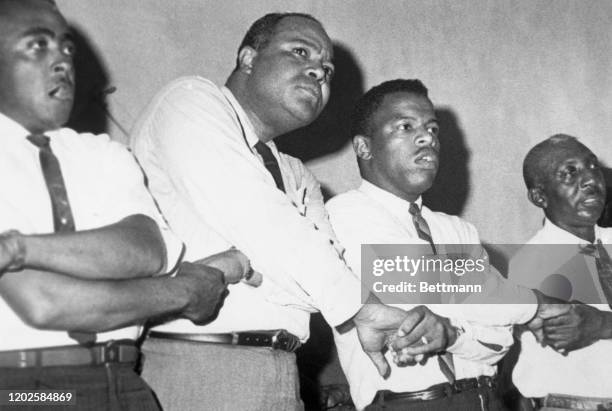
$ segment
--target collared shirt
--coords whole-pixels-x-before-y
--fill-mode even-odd
[[[181,249],[181,243],[172,234],[161,218],[150,195],[144,185],[144,177],[133,157],[123,145],[110,140],[107,135],[80,134],[71,129],[64,128],[44,134],[50,137],[50,146],[60,165],[77,230],[92,229],[111,224],[133,214],[145,214],[158,221],[168,252],[168,267],[173,265]],[[39,149],[26,139],[30,133],[19,124],[0,113],[0,134],[3,146],[0,152],[0,190],[3,194],[0,200],[0,232],[15,228],[25,234],[35,234],[50,233],[54,232],[51,202],[39,161]],[[0,350],[21,349],[45,346],[55,346],[76,344],[65,332],[37,330],[24,324],[4,300],[0,298]],[[134,326],[111,332],[98,334],[98,341],[125,338],[137,338],[138,328]]]
[[[149,179],[150,187],[171,227],[187,243],[187,259],[201,258],[234,245],[249,258],[254,269],[263,274],[263,284],[257,288],[241,283],[232,286],[217,318],[208,325],[197,327],[187,321],[175,321],[158,328],[172,332],[220,332],[284,328],[304,340],[308,337],[309,314],[318,309],[332,326],[344,322],[360,309],[360,283],[347,267],[331,244],[333,236],[324,207],[319,184],[299,160],[278,152],[273,142],[266,143],[278,161],[287,193],[278,190],[272,176],[253,147],[258,140],[248,117],[230,91],[200,77],[185,77],[172,82],[156,96],[139,121],[133,134],[132,146]]]
[[[345,258],[356,274],[361,272],[361,244],[418,244],[427,242],[419,238],[411,216],[408,211],[410,203],[364,180],[359,188],[336,196],[326,204],[332,225],[341,243],[346,249]],[[448,350],[453,354],[457,378],[469,378],[484,375],[495,375],[495,365],[503,356],[513,341],[509,326],[481,326],[470,322],[473,315],[490,315],[505,317],[499,318],[500,323],[510,324],[527,321],[534,314],[534,308],[505,306],[482,306],[477,309],[468,311],[470,316],[462,315],[463,305],[428,305],[433,312],[451,319],[451,323],[466,330]],[[425,389],[432,385],[446,381],[436,360],[430,359],[425,364],[398,368],[392,364],[391,376],[386,381],[380,377],[371,362],[360,348],[356,333],[352,330],[344,334],[334,333],[341,364],[349,382],[352,396],[357,408],[361,409],[369,404],[378,390],[390,390],[396,392],[409,392]],[[429,226],[434,244],[480,244],[479,236],[474,226],[457,217],[432,211],[423,205],[420,197],[416,202]],[[499,345],[502,349],[498,351],[485,346],[478,341]],[[397,305],[408,310],[414,306]],[[488,323],[493,319],[484,319]]]
[[[612,340],[600,340],[586,347],[570,352],[567,356],[563,356],[549,347],[541,347],[531,333],[524,333],[521,337],[521,352],[513,373],[513,382],[525,397],[543,397],[550,393],[598,397],[610,397],[612,390],[612,370],[609,365],[609,360],[612,349]],[[588,242],[562,229],[547,219],[544,225],[528,242],[528,246],[522,249],[510,260],[509,278],[530,287],[537,288],[541,287],[542,281],[550,275],[563,273],[565,264],[572,264],[572,268],[580,266],[580,261],[586,270],[582,271],[584,277],[580,279],[568,274],[567,278],[572,286],[573,293],[584,288],[585,284],[593,284],[598,295],[603,296],[595,262],[593,257],[583,257],[578,255],[578,246],[573,252],[567,252],[565,246],[559,248],[565,254],[551,259],[545,249],[539,251],[532,247],[536,244],[588,245]],[[595,226],[595,237],[607,245],[612,244],[612,229]],[[598,309],[604,311],[611,311],[607,304],[589,304]],[[576,299],[576,295],[572,294],[569,299]],[[553,248],[550,252],[555,252],[557,248]]]

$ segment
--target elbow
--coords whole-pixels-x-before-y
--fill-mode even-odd
[[[44,330],[49,329],[53,329],[57,319],[61,317],[61,313],[59,313],[59,305],[54,303],[50,297],[43,292],[38,295],[36,299],[31,299],[28,303],[23,306],[19,313],[22,320],[28,325],[34,328]]]
[[[167,258],[166,248],[163,237],[157,224],[149,217],[140,215],[130,217],[130,223],[132,224],[136,234],[132,243],[135,248],[137,255],[133,261],[139,261],[139,266],[136,271],[138,276],[149,276],[160,273],[166,268]]]
[[[154,244],[154,242],[150,242],[146,247],[142,247],[139,254],[140,267],[138,267],[137,277],[146,277],[161,273],[166,269],[166,250],[163,243]]]

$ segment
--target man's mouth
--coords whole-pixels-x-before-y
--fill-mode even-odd
[[[48,94],[51,98],[64,101],[72,101],[74,97],[74,87],[72,82],[66,79],[63,79],[58,82],[58,84],[49,91]]]
[[[415,163],[420,165],[426,168],[434,168],[438,166],[439,159],[439,155],[435,150],[428,148],[421,150],[417,155],[414,160]]]
[[[315,100],[319,101],[321,97],[321,91],[319,87],[318,86],[302,85],[298,87],[298,88],[315,99]]]
[[[603,196],[602,196],[598,194],[595,194],[587,196],[581,201],[583,203],[582,204],[588,207],[598,207],[604,205],[604,201]]]

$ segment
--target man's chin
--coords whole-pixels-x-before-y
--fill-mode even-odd
[[[298,108],[291,111],[292,118],[293,118],[296,124],[295,129],[299,128],[304,127],[312,123],[317,119],[320,114],[320,111],[313,107],[305,104]]]

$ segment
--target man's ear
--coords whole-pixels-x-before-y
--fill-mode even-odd
[[[239,70],[249,75],[252,69],[254,60],[257,55],[257,51],[250,46],[245,46],[239,50],[238,57],[237,56]]]
[[[354,150],[358,158],[364,160],[369,160],[372,158],[371,147],[371,140],[368,136],[361,135],[354,136],[352,141]]]
[[[543,190],[539,185],[528,190],[528,197],[531,202],[536,206],[543,209],[547,209],[548,202],[547,198]]]

